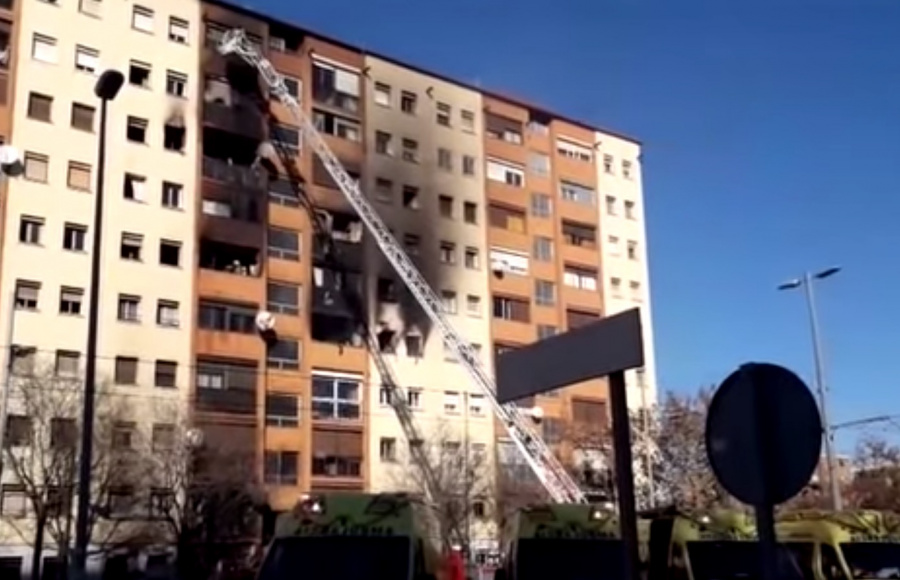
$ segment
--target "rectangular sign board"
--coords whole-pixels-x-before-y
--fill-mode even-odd
[[[535,343],[523,348],[509,351],[497,357],[496,366],[497,396],[502,404],[546,392],[579,382],[643,366],[644,358],[640,312],[637,307]]]

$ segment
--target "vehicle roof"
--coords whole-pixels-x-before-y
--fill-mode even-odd
[[[321,502],[321,511],[313,512],[307,509],[302,499],[293,510],[281,514],[276,520],[275,537],[295,536],[370,535],[411,536],[416,534],[415,501],[409,497],[402,494],[378,494],[337,493],[317,496],[308,501]]]

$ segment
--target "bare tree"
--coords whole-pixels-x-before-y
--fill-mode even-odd
[[[177,548],[176,567],[180,578],[206,578],[219,562],[233,562],[261,537],[260,507],[264,496],[257,477],[255,450],[244,437],[220,432],[214,427],[194,424],[174,403],[157,415],[166,417],[165,422],[155,423],[147,460],[148,471],[146,483],[149,488],[149,520],[154,534],[159,540],[174,544]]]
[[[473,445],[459,427],[448,423],[441,423],[435,427],[426,440],[412,443],[425,446],[429,462],[428,468],[434,476],[435,486],[430,490],[433,501],[428,507],[431,517],[427,523],[429,537],[444,547],[459,541],[458,535],[462,535],[462,541],[469,545],[473,533],[479,534],[480,524],[484,525],[488,515],[489,501],[495,494],[492,459],[488,451],[488,445]],[[392,473],[397,488],[426,497],[428,481],[421,467],[406,461]]]
[[[870,437],[860,442],[857,448],[854,460],[854,468],[855,472],[846,492],[848,503],[853,506],[861,508],[894,511],[900,511],[900,447],[880,438]]]
[[[60,570],[67,564],[74,528],[74,493],[77,485],[81,427],[82,383],[71,375],[62,374],[53,369],[35,370],[31,368],[20,368],[10,380],[9,413],[3,452],[3,477],[8,502],[11,497],[21,498],[17,509],[4,510],[1,517],[6,526],[33,548],[32,570],[39,571],[46,535],[55,543]],[[140,478],[139,465],[128,451],[128,427],[133,425],[126,400],[111,395],[102,385],[97,391],[95,420],[89,529],[93,544],[102,547],[111,546],[122,540],[118,519],[109,519],[109,506],[122,496],[121,490],[133,487]],[[24,360],[34,362],[28,352]]]

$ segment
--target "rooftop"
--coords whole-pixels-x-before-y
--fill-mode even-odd
[[[371,56],[424,75],[471,90],[496,99],[537,112],[542,113],[555,119],[641,145],[641,141],[628,135],[601,127],[583,120],[573,118],[528,101],[461,81],[419,66],[404,62],[390,56],[360,47],[339,39],[325,35],[292,22],[283,20],[249,7],[225,0],[203,0],[203,1],[267,23],[294,29],[301,34],[357,53]]]

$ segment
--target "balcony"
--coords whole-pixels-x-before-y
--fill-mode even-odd
[[[250,248],[263,247],[265,229],[261,226],[262,214],[266,205],[260,202],[263,198],[245,194],[245,190],[215,190],[205,194],[202,201],[201,237]]]
[[[319,235],[314,240],[313,253],[315,262],[324,265],[331,265],[345,270],[362,271],[364,256],[362,240],[363,234],[363,225],[360,219],[352,215],[338,212],[319,211],[318,214],[325,229],[330,236],[330,240],[323,240]]]
[[[360,275],[318,266],[313,268],[313,282],[314,288],[312,309],[313,313],[346,318],[355,318],[356,308],[362,304],[362,281]]]
[[[227,161],[204,156],[202,169],[203,177],[234,187],[261,192],[266,191],[267,178],[263,173],[255,170],[248,166],[234,164]]]
[[[239,104],[230,106],[217,102],[205,102],[203,109],[203,122],[217,129],[260,139],[264,137],[264,125],[263,117],[256,105],[243,105]]]
[[[241,276],[258,278],[261,274],[260,251],[257,247],[246,246],[213,240],[201,237],[200,244],[199,268],[218,271]]]
[[[198,411],[246,415],[255,415],[257,405],[255,391],[244,389],[196,388],[196,407]]]

